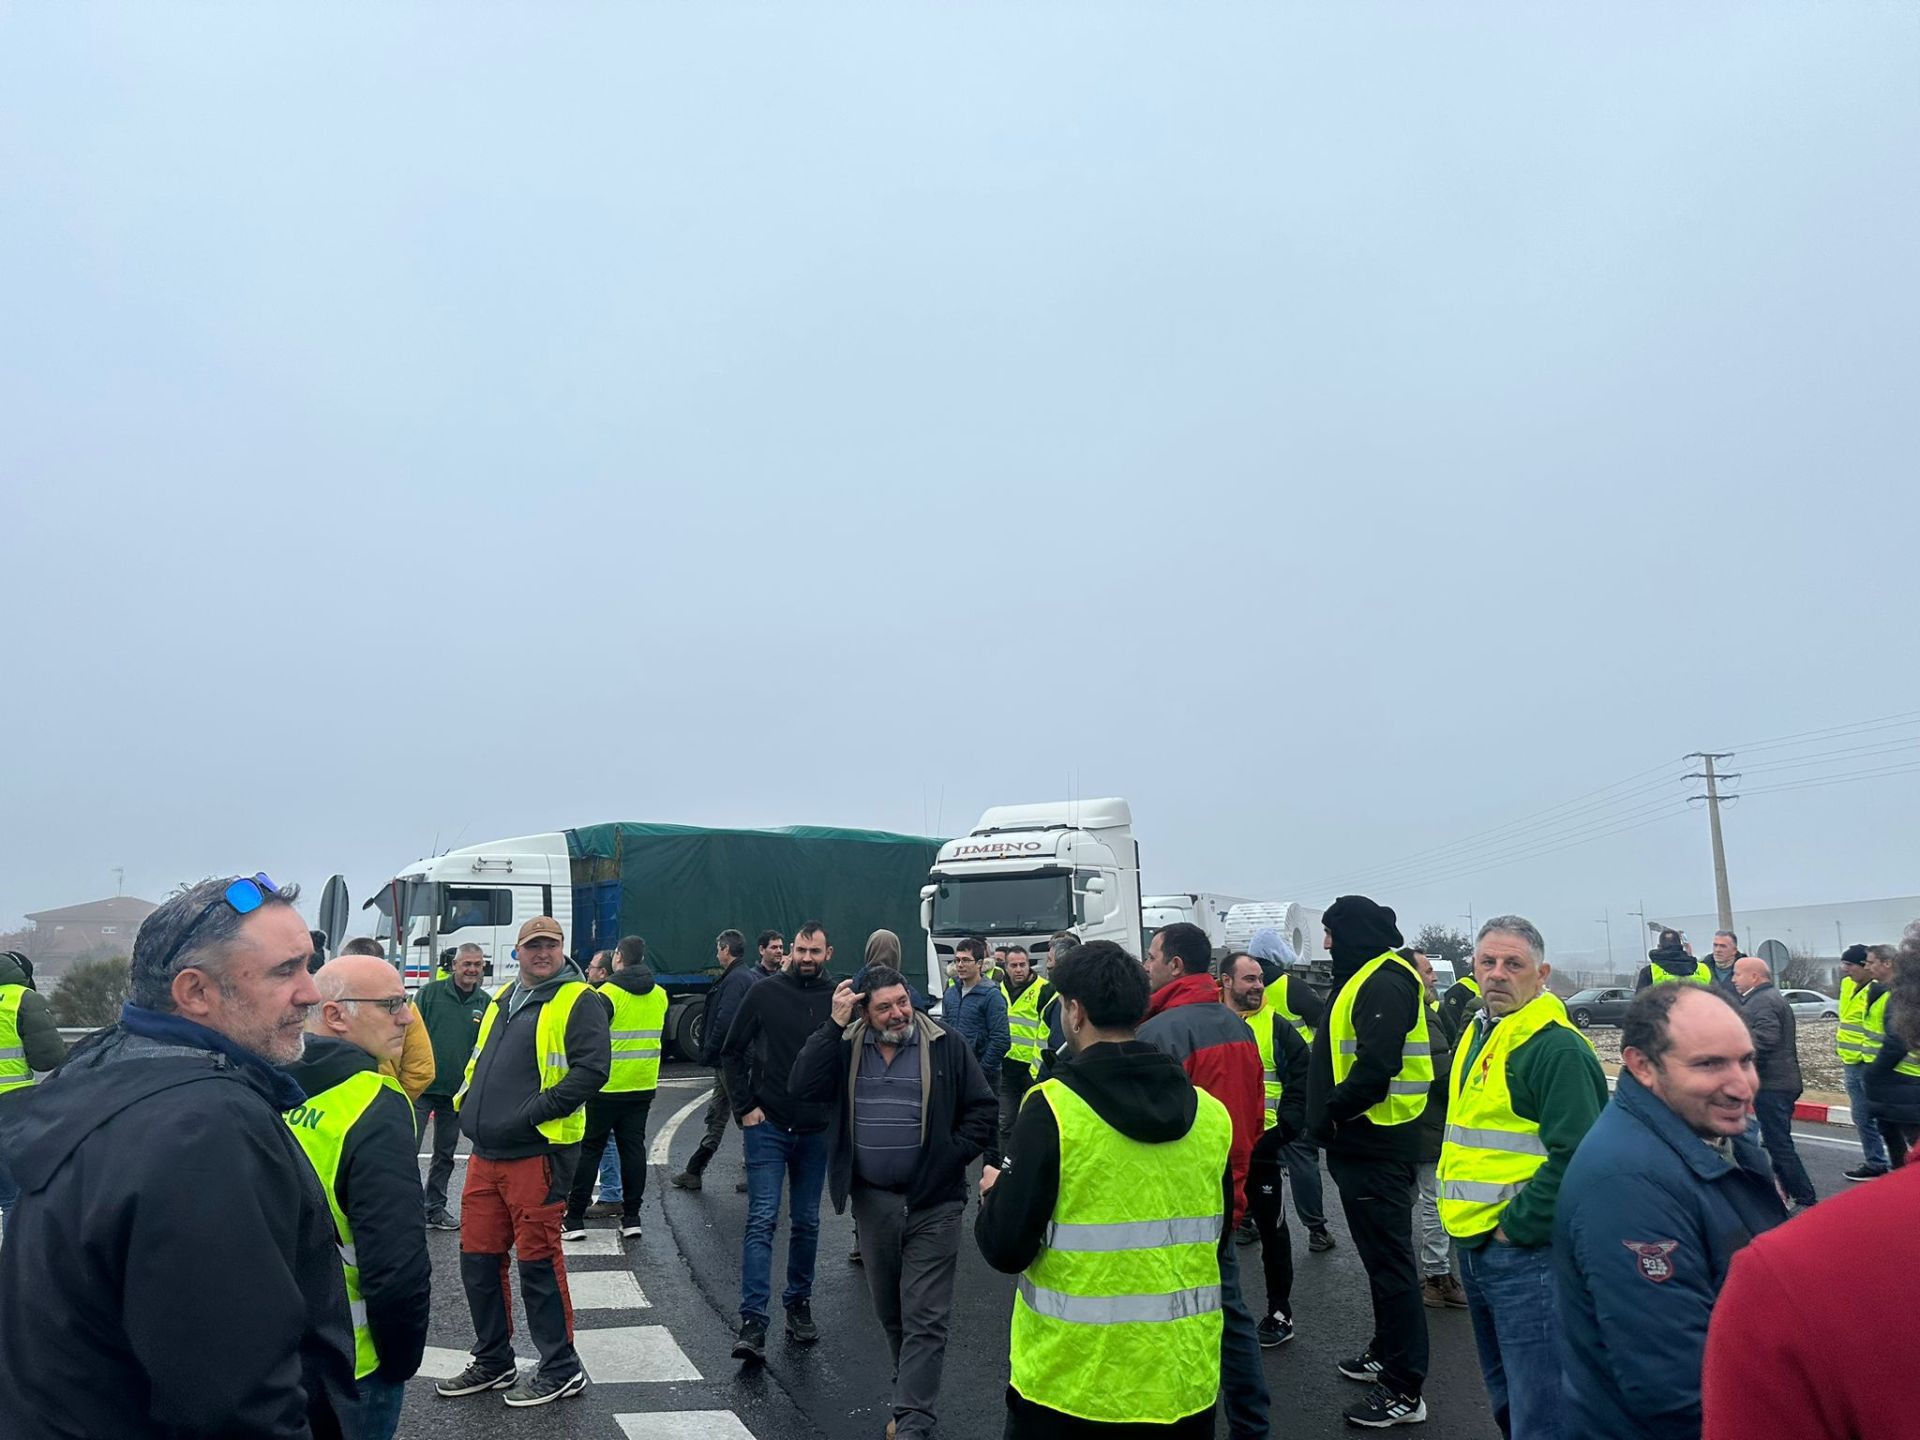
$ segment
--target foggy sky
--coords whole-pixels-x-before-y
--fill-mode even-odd
[[[1920,125],[1920,12],[1901,6],[1094,5],[11,7],[0,17],[0,537],[7,601],[0,919],[126,890],[157,900],[177,881],[259,869],[312,886],[344,870],[355,896],[430,849],[608,819],[841,824],[952,835],[992,803],[1117,794],[1132,801],[1147,887],[1327,901],[1352,874],[1475,835],[1652,768],[1678,813],[1622,835],[1465,876],[1413,861],[1367,888],[1413,923],[1522,910],[1563,950],[1599,947],[1602,910],[1713,908],[1705,815],[1681,813],[1683,755],[1920,708],[1912,587]],[[1726,815],[1736,907],[1912,893],[1920,774],[1752,797]]]

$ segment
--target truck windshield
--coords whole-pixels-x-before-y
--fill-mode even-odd
[[[1023,875],[940,880],[932,905],[932,933],[939,935],[1047,934],[1069,928],[1073,920],[1073,899],[1069,876],[1063,873],[1040,876]]]

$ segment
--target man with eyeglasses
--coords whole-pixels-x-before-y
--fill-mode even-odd
[[[281,1066],[302,1057],[306,1015],[320,998],[307,967],[313,942],[293,903],[295,890],[262,877],[206,880],[167,901],[143,922],[133,946],[129,999],[117,1024],[87,1039],[48,1081],[0,1105],[0,1134],[22,1192],[0,1259],[0,1329],[8,1359],[0,1368],[0,1435],[50,1440],[165,1434],[285,1435],[327,1440],[356,1432],[353,1345],[342,1267],[327,1196],[282,1116],[307,1098]]]
[[[433,1050],[435,1074],[416,1106],[417,1136],[424,1146],[432,1122],[431,1155],[424,1184],[427,1227],[458,1232],[459,1224],[446,1208],[460,1130],[459,1117],[452,1100],[463,1079],[465,1065],[474,1048],[480,1023],[493,1000],[482,984],[486,956],[477,944],[462,944],[450,959],[447,977],[422,986],[415,996],[416,1027],[426,1035]]]
[[[572,1341],[572,1319],[561,1247],[561,1222],[586,1128],[585,1101],[606,1085],[611,1069],[609,1013],[564,952],[562,928],[551,916],[538,916],[521,926],[517,942],[518,980],[499,989],[483,1019],[456,1106],[473,1146],[461,1199],[461,1275],[477,1335],[470,1366],[435,1389],[448,1398],[504,1389],[510,1407],[535,1406],[582,1393],[588,1380]],[[529,1328],[540,1357],[536,1368],[519,1379],[512,1343],[506,1262],[515,1253]]]
[[[411,1101],[417,1102],[436,1081],[437,1063],[432,1042],[425,1026],[408,1026],[401,1054],[383,1058],[380,1063],[380,1073],[396,1080]],[[386,952],[381,942],[374,937],[357,937],[347,941],[341,948],[341,957],[358,956],[382,959],[398,976],[399,968],[395,962],[386,959]]]
[[[398,1057],[417,1018],[396,970],[383,959],[346,954],[324,966],[313,978],[323,1002],[308,1014],[305,1054],[286,1069],[308,1094],[306,1102],[289,1113],[286,1121],[328,1193],[338,1235],[354,1335],[360,1440],[391,1440],[397,1430],[406,1383],[419,1368],[429,1324],[431,1268],[423,1226],[412,1106],[397,1081],[381,1073],[378,1062]]]

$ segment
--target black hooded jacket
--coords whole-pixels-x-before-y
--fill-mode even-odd
[[[1194,1086],[1177,1061],[1151,1045],[1138,1040],[1089,1046],[1051,1076],[1069,1088],[1106,1122],[1128,1138],[1148,1144],[1164,1144],[1183,1138],[1192,1128],[1198,1107]],[[995,1269],[1009,1274],[1023,1271],[1038,1256],[1057,1203],[1060,1174],[1059,1131],[1051,1106],[1030,1098],[1018,1112],[1001,1175],[983,1203],[974,1230],[983,1257]],[[1231,1244],[1231,1218],[1238,1202],[1231,1158],[1222,1173],[1222,1248]]]
[[[51,1080],[0,1102],[0,1144],[22,1193],[0,1253],[0,1329],[8,1354],[0,1369],[0,1434],[11,1440],[168,1440],[213,1436],[308,1440],[339,1438],[354,1392],[351,1328],[334,1229],[324,1192],[282,1117],[300,1093],[285,1074],[176,1017],[162,1016],[142,1035],[118,1025],[86,1040]]]
[[[429,1324],[431,1266],[426,1243],[412,1104],[402,1091],[384,1088],[345,1138],[335,1186],[336,1198],[351,1228],[368,1324],[379,1360],[379,1377],[400,1383],[414,1376],[420,1364]],[[285,1068],[313,1098],[357,1074],[379,1070],[374,1058],[351,1043],[331,1037],[309,1036],[303,1060]]]
[[[1682,980],[1696,980],[1701,962],[1698,958],[1688,953],[1680,942],[1676,941],[1649,951],[1649,964],[1642,967],[1636,978],[1635,993],[1647,988],[1654,983],[1656,968]],[[1707,967],[1709,975],[1714,974],[1710,962]]]
[[[578,967],[569,962],[551,979],[530,989],[514,1009],[516,987],[507,987],[505,998],[495,995],[493,1030],[475,1063],[471,1086],[460,1102],[461,1128],[481,1157],[501,1161],[566,1153],[556,1184],[564,1192],[579,1145],[554,1146],[536,1126],[572,1113],[603,1088],[611,1074],[610,1006],[588,994],[574,1004],[564,1035],[568,1074],[552,1090],[542,1090],[536,1036],[540,1012],[566,982],[584,982]]]
[[[1404,943],[1393,911],[1361,896],[1338,898],[1322,918],[1332,938],[1333,985],[1327,1000],[1328,1023],[1321,1026],[1313,1043],[1308,1082],[1307,1119],[1309,1134],[1333,1156],[1416,1163],[1420,1148],[1419,1121],[1390,1126],[1375,1125],[1364,1112],[1388,1097],[1391,1078],[1399,1071],[1407,1038],[1420,1019],[1425,998],[1421,982],[1408,966],[1396,963],[1381,965],[1354,996],[1352,1018],[1356,1042],[1355,1061],[1343,1083],[1333,1083],[1331,1018],[1338,998],[1364,965]]]

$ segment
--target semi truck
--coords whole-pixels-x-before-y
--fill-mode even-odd
[[[646,939],[648,962],[670,998],[663,1038],[685,1058],[695,1058],[703,1036],[705,996],[717,974],[714,937],[725,928],[742,930],[749,947],[744,963],[757,963],[752,944],[763,928],[791,937],[799,925],[815,919],[825,925],[834,950],[828,972],[844,977],[860,967],[868,934],[884,927],[900,935],[903,956],[921,953],[926,943],[914,899],[941,844],[938,839],[875,831],[806,826],[766,830],[720,829],[646,822],[612,822],[476,844],[404,866],[368,903],[382,914],[376,933],[404,954],[404,979],[411,988],[431,978],[444,951],[468,943],[481,947],[494,987],[518,976],[514,947],[520,925],[541,914],[560,921],[570,956],[584,968],[591,955],[634,933]]]
[[[957,942],[966,936],[983,936],[990,944],[1021,945],[1043,965],[1050,957],[1052,934],[1072,929],[1082,941],[1110,940],[1137,954],[1142,943],[1138,853],[1128,803],[1118,797],[992,807],[968,834],[941,844],[921,888],[921,927],[926,931],[931,992],[938,997]]]
[[[1207,934],[1216,958],[1224,957],[1227,945],[1225,927],[1228,913],[1234,906],[1249,903],[1245,898],[1205,892],[1185,892],[1166,895],[1145,896],[1142,901],[1142,946],[1149,944],[1154,933],[1174,923],[1193,923]]]

